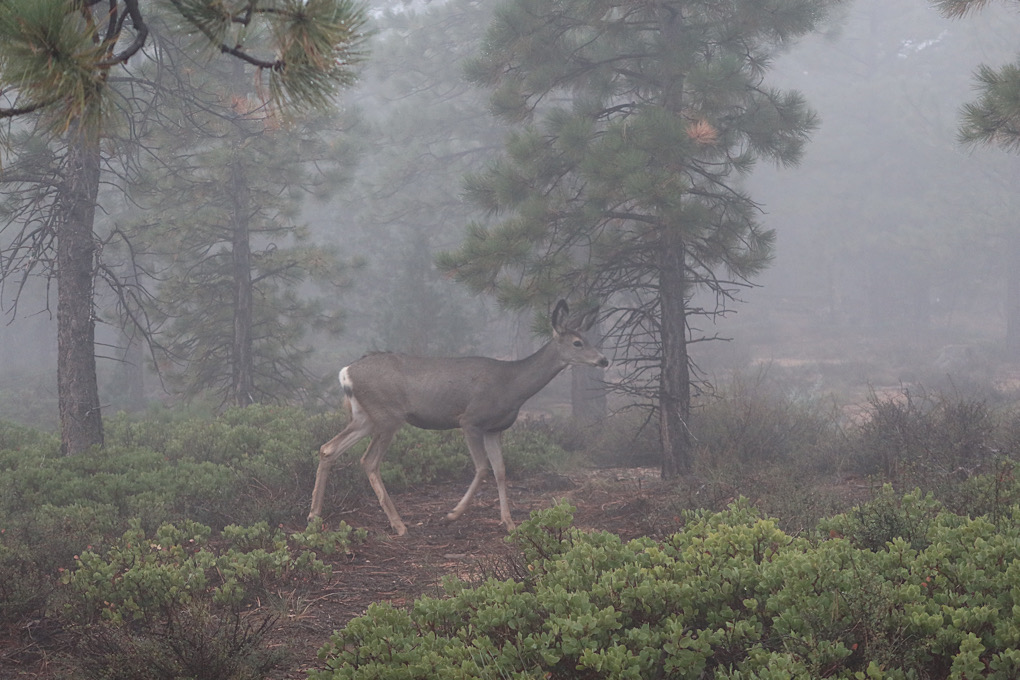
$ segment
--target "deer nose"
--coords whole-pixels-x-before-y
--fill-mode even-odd
[[[603,368],[605,368],[609,366],[609,361],[606,357],[602,356],[596,363],[596,366]]]

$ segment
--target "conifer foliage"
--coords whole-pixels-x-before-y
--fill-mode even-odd
[[[492,291],[507,308],[527,307],[566,293],[599,300],[612,321],[607,330],[624,374],[618,388],[644,397],[658,411],[664,476],[675,476],[689,469],[690,434],[686,425],[691,396],[690,342],[705,337],[696,327],[721,311],[769,263],[775,234],[759,222],[760,207],[740,186],[759,158],[783,165],[796,164],[817,119],[799,93],[769,88],[764,79],[774,52],[820,24],[839,0],[731,0],[724,2],[673,0],[633,3],[616,0],[513,0],[497,11],[480,56],[468,66],[469,79],[492,90],[491,105],[494,115],[515,127],[500,158],[468,180],[468,196],[494,220],[470,225],[461,249],[443,256],[440,265],[477,290]]]
[[[257,69],[264,99],[280,109],[328,108],[339,89],[351,83],[364,41],[365,9],[350,0],[245,0],[227,3],[211,0],[172,0],[162,4],[125,0],[6,0],[0,4],[0,122],[0,136],[6,173],[0,180],[14,197],[8,207],[9,222],[0,226],[0,282],[17,299],[28,276],[37,275],[57,281],[58,389],[63,451],[76,454],[104,441],[95,365],[96,283],[104,269],[101,238],[95,228],[99,190],[125,147],[111,143],[118,124],[131,131],[147,117],[150,88],[136,72],[161,38],[156,19],[168,17],[163,27],[172,34],[199,38],[195,52],[222,53]],[[25,155],[17,153],[42,147],[53,152],[45,167],[39,167],[40,154]],[[43,186],[42,193],[30,195],[25,185]],[[30,144],[23,139],[28,132],[34,133]]]
[[[1016,62],[996,68],[986,65],[980,65],[975,75],[975,88],[978,93],[978,100],[963,105],[963,119],[960,130],[960,141],[970,144],[993,144],[1011,152],[1020,152],[1020,57]],[[932,0],[935,7],[945,16],[960,17],[987,4],[987,0]],[[1016,0],[1008,0],[1008,4],[1020,7]]]

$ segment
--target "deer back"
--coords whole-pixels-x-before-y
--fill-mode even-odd
[[[389,424],[403,422],[425,429],[449,429],[472,425],[488,430],[504,429],[515,422],[517,411],[530,394],[522,396],[509,393],[507,388],[514,383],[513,363],[484,357],[443,358],[414,356],[397,353],[381,353],[365,356],[346,369],[351,385],[351,399],[376,422]]]

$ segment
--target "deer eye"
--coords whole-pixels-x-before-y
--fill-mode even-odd
[[[583,341],[579,339],[575,339],[573,342],[573,346],[579,348],[584,346],[584,342]]]

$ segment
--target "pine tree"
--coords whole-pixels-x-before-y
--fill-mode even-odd
[[[672,477],[690,470],[691,342],[705,338],[697,326],[719,312],[769,261],[775,234],[756,220],[761,208],[739,186],[759,158],[794,165],[817,121],[799,94],[769,88],[763,80],[774,52],[816,26],[839,0],[734,0],[708,3],[694,0],[668,0],[636,5],[612,0],[514,0],[499,11],[488,32],[481,56],[468,67],[471,80],[492,89],[491,107],[500,119],[516,126],[500,159],[467,181],[470,198],[497,219],[491,224],[471,224],[462,248],[441,258],[442,266],[475,289],[493,292],[509,308],[539,306],[564,293],[601,301],[613,320],[608,329],[625,374],[617,389],[643,397],[657,410],[663,451],[663,476]]]
[[[95,288],[99,240],[94,231],[97,199],[104,165],[110,167],[103,142],[118,115],[130,122],[138,110],[140,83],[132,78],[133,59],[159,38],[149,25],[162,11],[133,0],[6,0],[0,4],[0,120],[13,121],[30,115],[46,141],[56,146],[54,162],[42,175],[18,174],[15,181],[50,182],[49,210],[20,206],[13,213],[29,217],[3,245],[1,279],[21,279],[27,272],[56,277],[58,304],[58,390],[63,450],[70,455],[104,442],[95,365]],[[363,10],[349,0],[250,0],[226,5],[212,0],[170,0],[170,31],[200,35],[211,48],[255,66],[264,79],[267,98],[280,108],[328,107],[340,87],[350,84],[362,41]],[[7,143],[25,127],[23,123],[0,131],[0,138]],[[12,163],[21,172],[26,166]]]
[[[978,99],[974,102],[966,104],[963,109],[963,122],[960,129],[960,141],[970,144],[993,144],[1012,152],[1020,152],[1020,61],[995,68],[987,65],[980,65],[975,75],[975,88],[978,92]],[[988,4],[988,0],[932,0],[932,4],[946,17],[961,17]],[[1008,3],[1020,8],[1020,0],[1007,0]]]
[[[138,222],[128,236],[137,256],[144,250],[152,294],[139,309],[161,329],[156,335],[169,384],[189,398],[212,392],[223,402],[243,406],[258,402],[290,400],[305,393],[313,380],[304,367],[311,350],[306,345],[311,330],[336,330],[340,311],[329,302],[346,282],[345,268],[334,249],[312,243],[308,228],[299,221],[306,196],[329,196],[346,178],[354,156],[342,127],[348,118],[336,115],[296,114],[284,119],[250,91],[251,74],[236,60],[229,69],[209,68],[188,77],[188,91],[166,102],[157,123],[139,134],[145,159],[129,187]],[[161,60],[162,68],[187,69],[186,53],[165,41],[162,48],[175,51]]]

